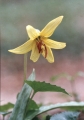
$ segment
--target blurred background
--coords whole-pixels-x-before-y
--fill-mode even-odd
[[[83,95],[84,87],[84,73],[83,75],[84,67],[84,42],[83,44],[84,38],[84,1],[82,0],[29,0],[1,0],[0,9],[1,16],[0,20],[1,30],[0,38],[1,44],[1,103],[3,104],[8,102],[12,102],[15,103],[17,93],[21,90],[23,82],[23,55],[19,55],[13,54],[8,52],[9,49],[12,49],[19,46],[25,42],[29,39],[26,31],[26,27],[27,25],[31,25],[36,28],[40,30],[42,30],[47,23],[53,19],[59,16],[63,15],[64,17],[62,22],[55,31],[53,35],[52,34],[51,39],[61,42],[66,42],[67,45],[66,48],[59,50],[53,50],[53,53],[55,58],[55,62],[51,64],[49,63],[42,57],[35,63],[33,63],[30,59],[30,55],[31,51],[28,55],[28,63],[27,67],[28,67],[27,75],[28,77],[31,73],[33,68],[35,68],[36,72],[36,80],[50,82],[59,86],[63,87],[68,92],[72,92],[72,88],[70,84],[70,80],[69,82],[66,77],[62,77],[57,80],[52,81],[51,79],[52,77],[62,73],[67,73],[70,77],[79,72],[83,74],[79,74],[75,81],[75,89],[81,101],[84,100],[84,93]],[[38,102],[36,103],[41,103],[45,104],[50,103],[64,102],[68,100],[73,100],[73,97],[69,97],[68,99],[65,97],[61,97],[56,93],[50,93],[48,92],[43,94],[39,93],[33,98]]]

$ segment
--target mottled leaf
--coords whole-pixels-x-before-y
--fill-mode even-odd
[[[54,104],[46,106],[43,106],[38,109],[39,110],[33,111],[28,113],[25,119],[26,120],[33,120],[31,119],[38,115],[47,111],[59,108],[65,109],[73,111],[73,110],[77,111],[78,110],[84,110],[84,102],[76,102],[72,101],[74,102],[70,102],[62,103]]]
[[[25,83],[23,87],[22,88],[21,92],[19,94],[15,105],[12,113],[9,119],[10,120],[23,120],[24,119],[26,107],[28,103],[29,99],[32,89],[32,88]],[[28,80],[32,80],[31,81],[35,80],[35,72],[34,70],[30,76],[29,76]]]

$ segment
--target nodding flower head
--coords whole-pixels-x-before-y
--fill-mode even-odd
[[[10,52],[17,54],[24,54],[30,52],[28,51],[32,51],[31,54],[30,59],[34,62],[36,62],[39,58],[41,53],[42,54],[44,58],[48,60],[48,62],[52,63],[54,62],[54,58],[51,48],[54,49],[63,49],[66,45],[67,44],[63,42],[59,42],[49,39],[49,38],[53,33],[54,31],[61,22],[63,18],[63,16],[60,16],[56,18],[49,22],[42,30],[43,31],[40,31],[29,25],[27,26],[26,27],[27,32],[30,39],[26,42],[20,46],[14,49],[8,50]]]

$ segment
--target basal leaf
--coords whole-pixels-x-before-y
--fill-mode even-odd
[[[10,120],[23,120],[24,119],[26,107],[29,100],[30,95],[32,90],[32,88],[25,83],[23,87],[22,88],[21,92],[19,94],[15,105],[12,113],[9,119]],[[28,80],[32,80],[31,81],[35,80],[35,73],[34,69],[32,73],[29,77]]]
[[[0,108],[0,112],[8,112],[6,111],[14,107],[14,104],[10,103],[6,103],[8,104],[1,105]]]
[[[70,102],[62,103],[54,104],[46,106],[43,106],[39,108],[39,109],[35,111],[29,112],[24,120],[31,120],[36,116],[47,111],[54,109],[60,108],[69,110],[73,111],[73,110],[77,111],[78,110],[84,110],[84,102],[76,102],[72,101],[74,102]]]
[[[47,91],[52,92],[60,92],[70,95],[65,91],[66,90],[60,87],[55,85],[50,85],[52,84],[48,83],[37,81],[24,81],[33,88],[35,93],[38,92],[49,92]]]

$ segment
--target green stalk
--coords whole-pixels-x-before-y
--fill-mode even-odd
[[[27,54],[28,53],[24,54],[24,80],[26,80],[27,74]]]
[[[34,91],[31,97],[31,99],[34,97],[35,93]]]

